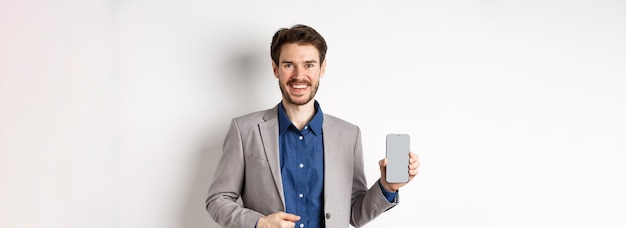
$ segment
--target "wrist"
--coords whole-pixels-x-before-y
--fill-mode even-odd
[[[264,222],[265,217],[262,217],[258,219],[256,225],[255,223],[255,228],[261,228],[265,226],[262,225]]]
[[[397,188],[393,188],[389,183],[385,181],[381,178],[379,181],[380,186],[384,191],[392,193],[397,192],[398,190]]]

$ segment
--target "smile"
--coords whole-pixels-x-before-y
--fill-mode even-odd
[[[309,86],[305,84],[292,84],[290,85],[292,88],[299,89],[303,89]]]

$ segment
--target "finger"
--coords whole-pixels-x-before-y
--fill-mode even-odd
[[[418,155],[412,152],[410,152],[410,159],[413,161],[418,161],[419,159]]]
[[[379,166],[382,168],[386,167],[387,163],[387,159],[386,158],[384,159],[379,160]]]
[[[280,214],[282,219],[285,220],[293,222],[299,221],[300,220],[300,216],[293,214],[286,213],[282,213]]]
[[[411,160],[409,164],[410,165],[414,165],[415,167],[419,167],[420,166],[420,162],[416,160]]]
[[[419,162],[414,162],[416,163],[409,164],[409,169],[415,169],[419,168],[420,164]]]
[[[418,160],[413,156],[412,152],[409,157],[409,163],[413,163],[414,162]]]
[[[287,221],[283,221],[282,223],[281,221],[280,227],[293,228],[295,228],[295,224],[296,226],[295,222]]]

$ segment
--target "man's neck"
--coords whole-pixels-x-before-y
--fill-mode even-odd
[[[312,119],[315,114],[314,99],[303,105],[297,105],[286,102],[283,99],[282,103],[286,114],[289,119],[292,123],[296,127],[301,130],[302,130],[305,125]]]

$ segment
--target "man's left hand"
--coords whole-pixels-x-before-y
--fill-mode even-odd
[[[386,174],[387,158],[379,160],[379,164],[381,173],[381,177],[380,180],[383,187],[386,191],[391,192],[397,192],[399,188],[400,188],[404,186],[409,182],[403,183],[388,183],[386,180]],[[409,156],[409,166],[408,164],[409,181],[410,181],[418,174],[418,170],[417,169],[420,165],[420,163],[417,155],[410,151]]]

